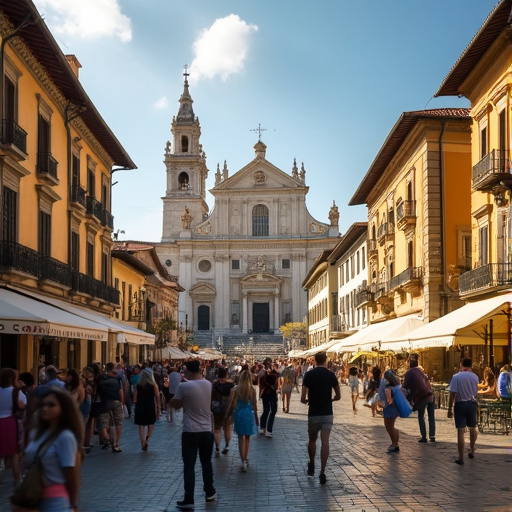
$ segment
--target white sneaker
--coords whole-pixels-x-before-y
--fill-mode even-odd
[[[247,472],[247,471],[249,467],[249,461],[247,460],[246,459],[243,463],[244,470],[242,471],[246,472]]]
[[[261,435],[265,435],[266,431],[264,428],[260,428],[259,430],[259,434]]]
[[[270,438],[274,437],[273,436],[272,432],[268,432],[268,430],[265,434],[265,437]]]

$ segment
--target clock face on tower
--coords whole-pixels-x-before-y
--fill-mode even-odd
[[[172,265],[172,261],[169,259],[168,258],[165,262],[166,266],[170,267]]]

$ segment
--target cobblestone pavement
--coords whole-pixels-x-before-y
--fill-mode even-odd
[[[437,443],[418,444],[419,433],[416,415],[396,421],[400,432],[400,453],[386,454],[389,441],[381,417],[373,418],[369,409],[360,405],[357,415],[352,413],[348,387],[342,386],[342,401],[335,403],[335,424],[331,434],[330,455],[326,473],[328,484],[320,486],[317,473],[314,478],[306,476],[306,407],[299,403],[299,393],[293,393],[290,414],[279,411],[275,420],[273,440],[258,435],[251,439],[249,472],[241,474],[236,439],[232,440],[229,454],[213,459],[215,484],[218,496],[216,502],[206,503],[203,495],[199,461],[196,467],[195,509],[202,511],[367,511],[512,511],[512,435],[479,434],[475,459],[466,459],[463,467],[453,463],[456,457],[456,433],[452,421],[446,418],[446,410],[436,410]],[[175,502],[183,498],[183,482],[180,439],[182,414],[178,413],[174,423],[168,423],[165,416],[158,422],[147,452],[141,452],[137,429],[131,420],[125,420],[121,442],[123,453],[115,454],[95,446],[85,461],[82,472],[81,511],[99,512],[128,511],[176,511]],[[11,470],[0,471],[0,510],[9,510],[8,496],[12,488]]]

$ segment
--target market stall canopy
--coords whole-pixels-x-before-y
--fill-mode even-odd
[[[213,349],[202,349],[196,354],[199,359],[200,359],[208,361],[213,360],[219,360],[223,357],[222,353]]]
[[[411,350],[436,347],[449,347],[454,344],[465,345],[484,345],[486,334],[488,342],[491,332],[491,325],[490,320],[492,320],[492,330],[493,344],[499,346],[507,346],[509,342],[509,322],[510,308],[512,301],[512,293],[507,293],[495,297],[467,304],[458,309],[415,330],[404,336],[394,339],[388,338],[386,344],[405,347]]]
[[[313,356],[318,353],[321,352],[326,351],[336,344],[339,343],[339,340],[330,340],[326,342],[324,342],[324,343],[306,350],[301,353],[301,357],[306,357]]]
[[[0,287],[0,333],[11,334],[25,334],[76,339],[91,339],[103,341],[108,341],[108,329],[103,325],[75,315],[29,296]]]
[[[70,304],[62,300],[36,294],[35,292],[23,291],[23,294],[41,301],[43,301],[49,305],[91,322],[94,322],[109,332],[117,335],[117,342],[122,343],[126,342],[139,345],[145,344],[154,345],[155,340],[155,336],[151,334],[125,323],[113,319],[109,317],[81,307],[77,305]],[[18,293],[17,290],[12,289],[11,291]]]
[[[158,361],[163,361],[164,359],[171,360],[180,360],[188,358],[188,357],[183,351],[176,347],[165,347],[160,349],[155,349],[155,354],[154,359]]]
[[[375,358],[379,357],[379,352],[371,351],[367,351],[361,350],[363,351],[359,351],[350,358],[349,363],[353,362],[361,357],[371,358]]]

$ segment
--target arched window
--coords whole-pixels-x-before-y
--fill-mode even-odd
[[[182,190],[188,190],[189,188],[189,177],[187,173],[185,172],[181,172],[178,177],[179,185],[179,189]]]
[[[252,217],[252,236],[269,236],[269,211],[266,205],[259,204],[253,208]]]

